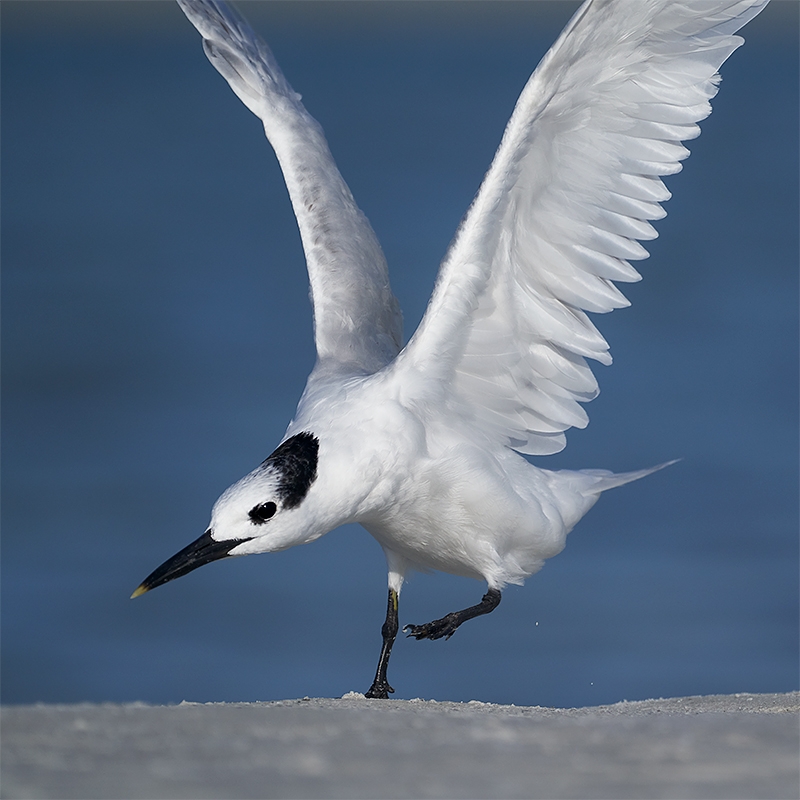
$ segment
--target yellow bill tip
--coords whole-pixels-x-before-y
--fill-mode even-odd
[[[134,599],[142,595],[148,591],[148,588],[144,584],[140,584],[137,588],[132,594],[130,599]]]

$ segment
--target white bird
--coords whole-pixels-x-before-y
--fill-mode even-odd
[[[689,152],[681,142],[696,137],[719,85],[718,68],[744,40],[733,34],[762,10],[768,0],[586,0],[531,76],[519,98],[491,166],[444,259],[425,315],[410,341],[403,347],[399,306],[391,291],[386,260],[371,228],[336,167],[319,124],[308,114],[266,45],[235,10],[218,0],[177,0],[201,35],[206,54],[240,99],[261,121],[280,162],[301,234],[310,279],[317,361],[280,446],[258,467],[224,492],[214,506],[206,533],[150,574],[133,597],[222,557],[277,551],[312,541],[342,524],[358,522],[381,544],[387,560],[389,594],[380,660],[368,697],[388,698],[387,664],[398,629],[398,600],[405,574],[412,568],[439,570],[486,581],[488,589],[479,604],[403,630],[418,639],[449,637],[464,621],[495,610],[506,584],[520,584],[564,548],[567,534],[606,490],[640,478],[666,465],[620,474],[597,470],[551,471],[534,466],[520,454],[548,455],[565,447],[565,430],[588,424],[583,405],[599,393],[587,357],[609,365],[608,345],[587,315],[629,305],[614,283],[641,279],[629,262],[648,256],[639,242],[657,237],[649,221],[665,216],[661,204],[671,196],[659,177],[676,173]]]

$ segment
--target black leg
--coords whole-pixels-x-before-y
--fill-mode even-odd
[[[421,625],[407,625],[402,629],[405,633],[418,639],[430,639],[449,638],[463,622],[478,616],[490,613],[499,605],[501,598],[500,591],[490,588],[484,596],[479,604],[456,612],[451,613],[440,619]]]
[[[395,590],[390,588],[388,594],[388,603],[386,619],[382,627],[383,642],[375,678],[370,688],[364,695],[368,698],[388,699],[389,693],[394,693],[394,689],[389,685],[386,673],[391,652],[398,630],[398,594]]]

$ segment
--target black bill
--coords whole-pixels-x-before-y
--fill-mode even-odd
[[[132,599],[139,596],[156,587],[177,578],[184,576],[195,569],[211,562],[228,556],[230,551],[247,539],[237,539],[221,541],[213,540],[210,528],[203,535],[169,559],[151,573],[131,595]]]

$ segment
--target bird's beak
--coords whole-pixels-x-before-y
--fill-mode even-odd
[[[211,562],[228,556],[230,551],[245,540],[239,539],[220,541],[213,540],[210,528],[203,535],[162,564],[147,577],[131,595],[131,600],[160,585],[187,574],[197,568]]]

